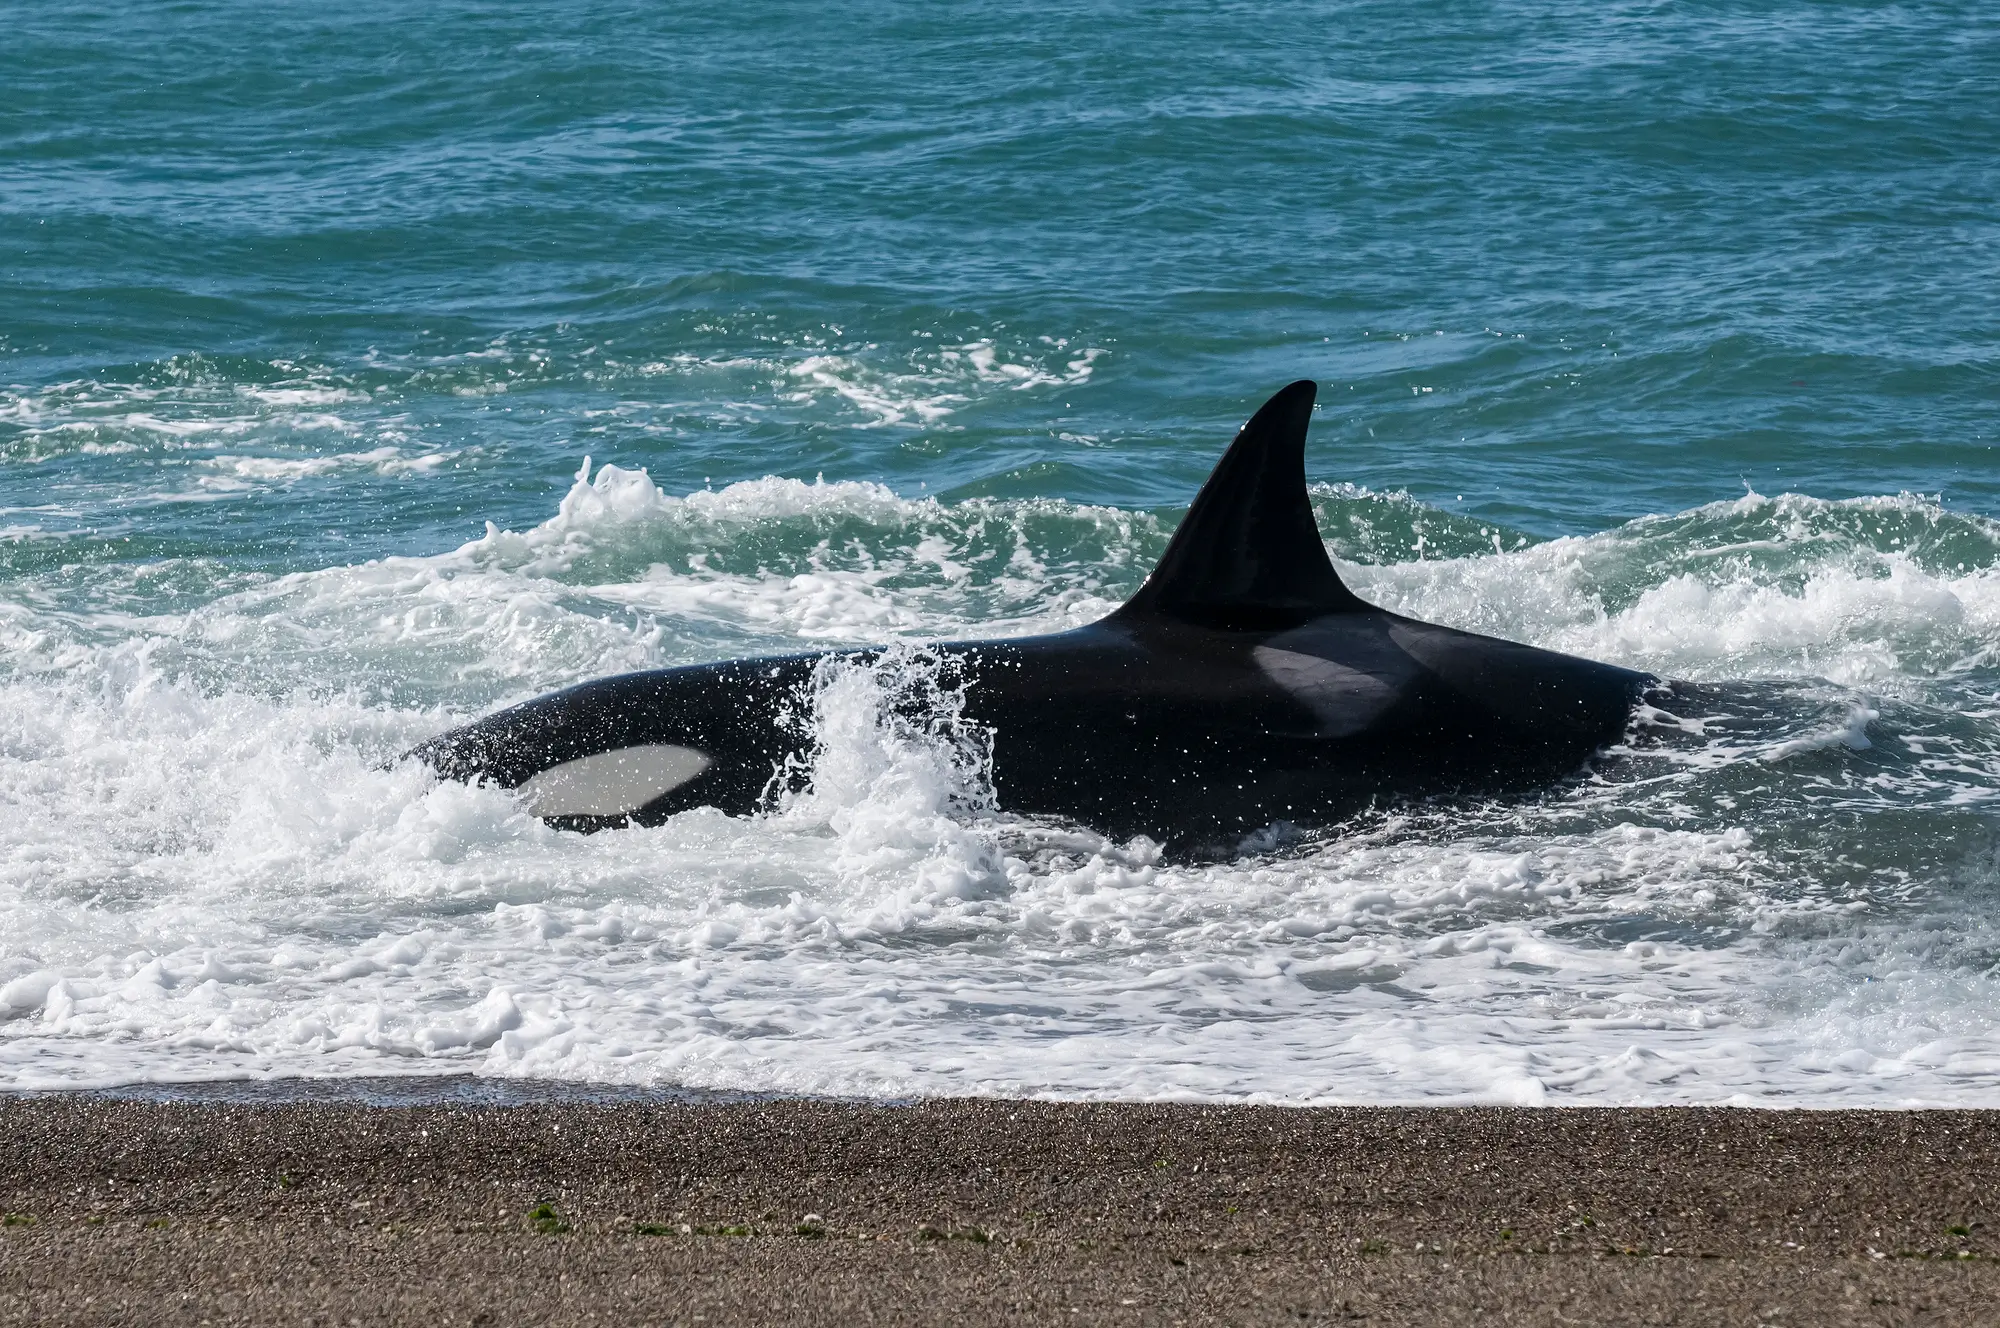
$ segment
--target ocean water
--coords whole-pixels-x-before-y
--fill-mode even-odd
[[[639,1087],[875,1095],[1020,1094],[1294,1101],[2000,1103],[2000,18],[1969,4],[1347,4],[585,5],[0,4],[0,1086],[454,1074]],[[1600,766],[1524,802],[1406,808],[1200,865],[994,807],[974,740],[894,707],[934,675],[924,642],[1082,624],[1135,590],[1235,425],[1276,386],[1309,375],[1323,384],[1307,460],[1327,546],[1356,590],[1404,613],[1652,670],[1679,685]],[[881,666],[831,673],[813,700],[820,750],[809,790],[747,820],[706,812],[590,838],[548,830],[498,790],[441,784],[395,755],[490,708],[610,672],[776,650],[897,642]]]

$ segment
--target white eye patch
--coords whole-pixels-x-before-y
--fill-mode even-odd
[[[587,756],[542,771],[522,783],[516,790],[529,813],[542,817],[577,816],[616,816],[635,811],[661,796],[693,780],[709,767],[711,759],[699,750],[676,745],[660,744],[629,747]]]

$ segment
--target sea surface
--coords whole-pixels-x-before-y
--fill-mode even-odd
[[[1280,1102],[2000,1104],[2000,10],[1946,3],[951,4],[281,3],[0,2],[0,1088],[459,1074],[683,1091],[1103,1096]],[[897,713],[934,669],[925,641],[1058,630],[1105,614],[1138,586],[1238,422],[1296,377],[1322,384],[1307,462],[1327,547],[1357,592],[1404,613],[1646,669],[1683,684],[1596,767],[1523,802],[1396,808],[1200,865],[994,807],[975,737]],[[589,838],[545,828],[501,790],[442,784],[397,754],[491,708],[617,670],[882,641],[908,645],[811,697],[820,744],[810,788],[744,820],[709,811]]]

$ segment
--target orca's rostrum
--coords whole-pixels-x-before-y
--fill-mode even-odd
[[[1244,426],[1200,492],[1153,573],[1128,603],[1095,624],[1048,636],[937,645],[966,681],[964,717],[992,732],[992,775],[1000,807],[1015,813],[1063,818],[1118,836],[1141,834],[1187,848],[1220,847],[1273,824],[1324,825],[1379,802],[1460,792],[1489,792],[1562,777],[1623,734],[1650,675],[1410,619],[1366,604],[1342,583],[1321,542],[1306,488],[1302,458],[1317,385],[1303,380],[1278,391]],[[811,738],[786,716],[828,652],[819,652],[646,671],[582,684],[500,712],[426,742],[411,753],[446,777],[516,788],[534,813],[573,829],[653,823],[699,805],[744,815],[765,804],[777,773],[798,767]]]

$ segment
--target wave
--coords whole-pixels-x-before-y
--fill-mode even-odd
[[[1287,1100],[1986,1102],[2000,1067],[1989,900],[2000,876],[1979,809],[1993,794],[1996,527],[1914,495],[1843,501],[1753,495],[1584,537],[1541,541],[1383,493],[1322,487],[1313,501],[1343,571],[1361,592],[1401,611],[1642,666],[1684,680],[1605,768],[1523,803],[1403,809],[1201,867],[1167,865],[1154,845],[1005,815],[925,639],[1049,630],[1098,617],[1135,588],[1171,531],[1158,515],[1060,502],[908,499],[878,485],[769,479],[669,496],[642,471],[585,465],[549,519],[444,552],[285,575],[109,565],[0,585],[0,1079],[19,1087],[183,1078],[438,1071],[882,1095],[955,1092]],[[658,828],[581,837],[548,830],[499,790],[449,785],[390,759],[416,741],[498,702],[602,673],[720,655],[860,641],[905,642],[876,663],[829,665],[803,714],[818,742],[803,792],[755,818],[694,811]],[[175,609],[146,580],[182,575]]]

